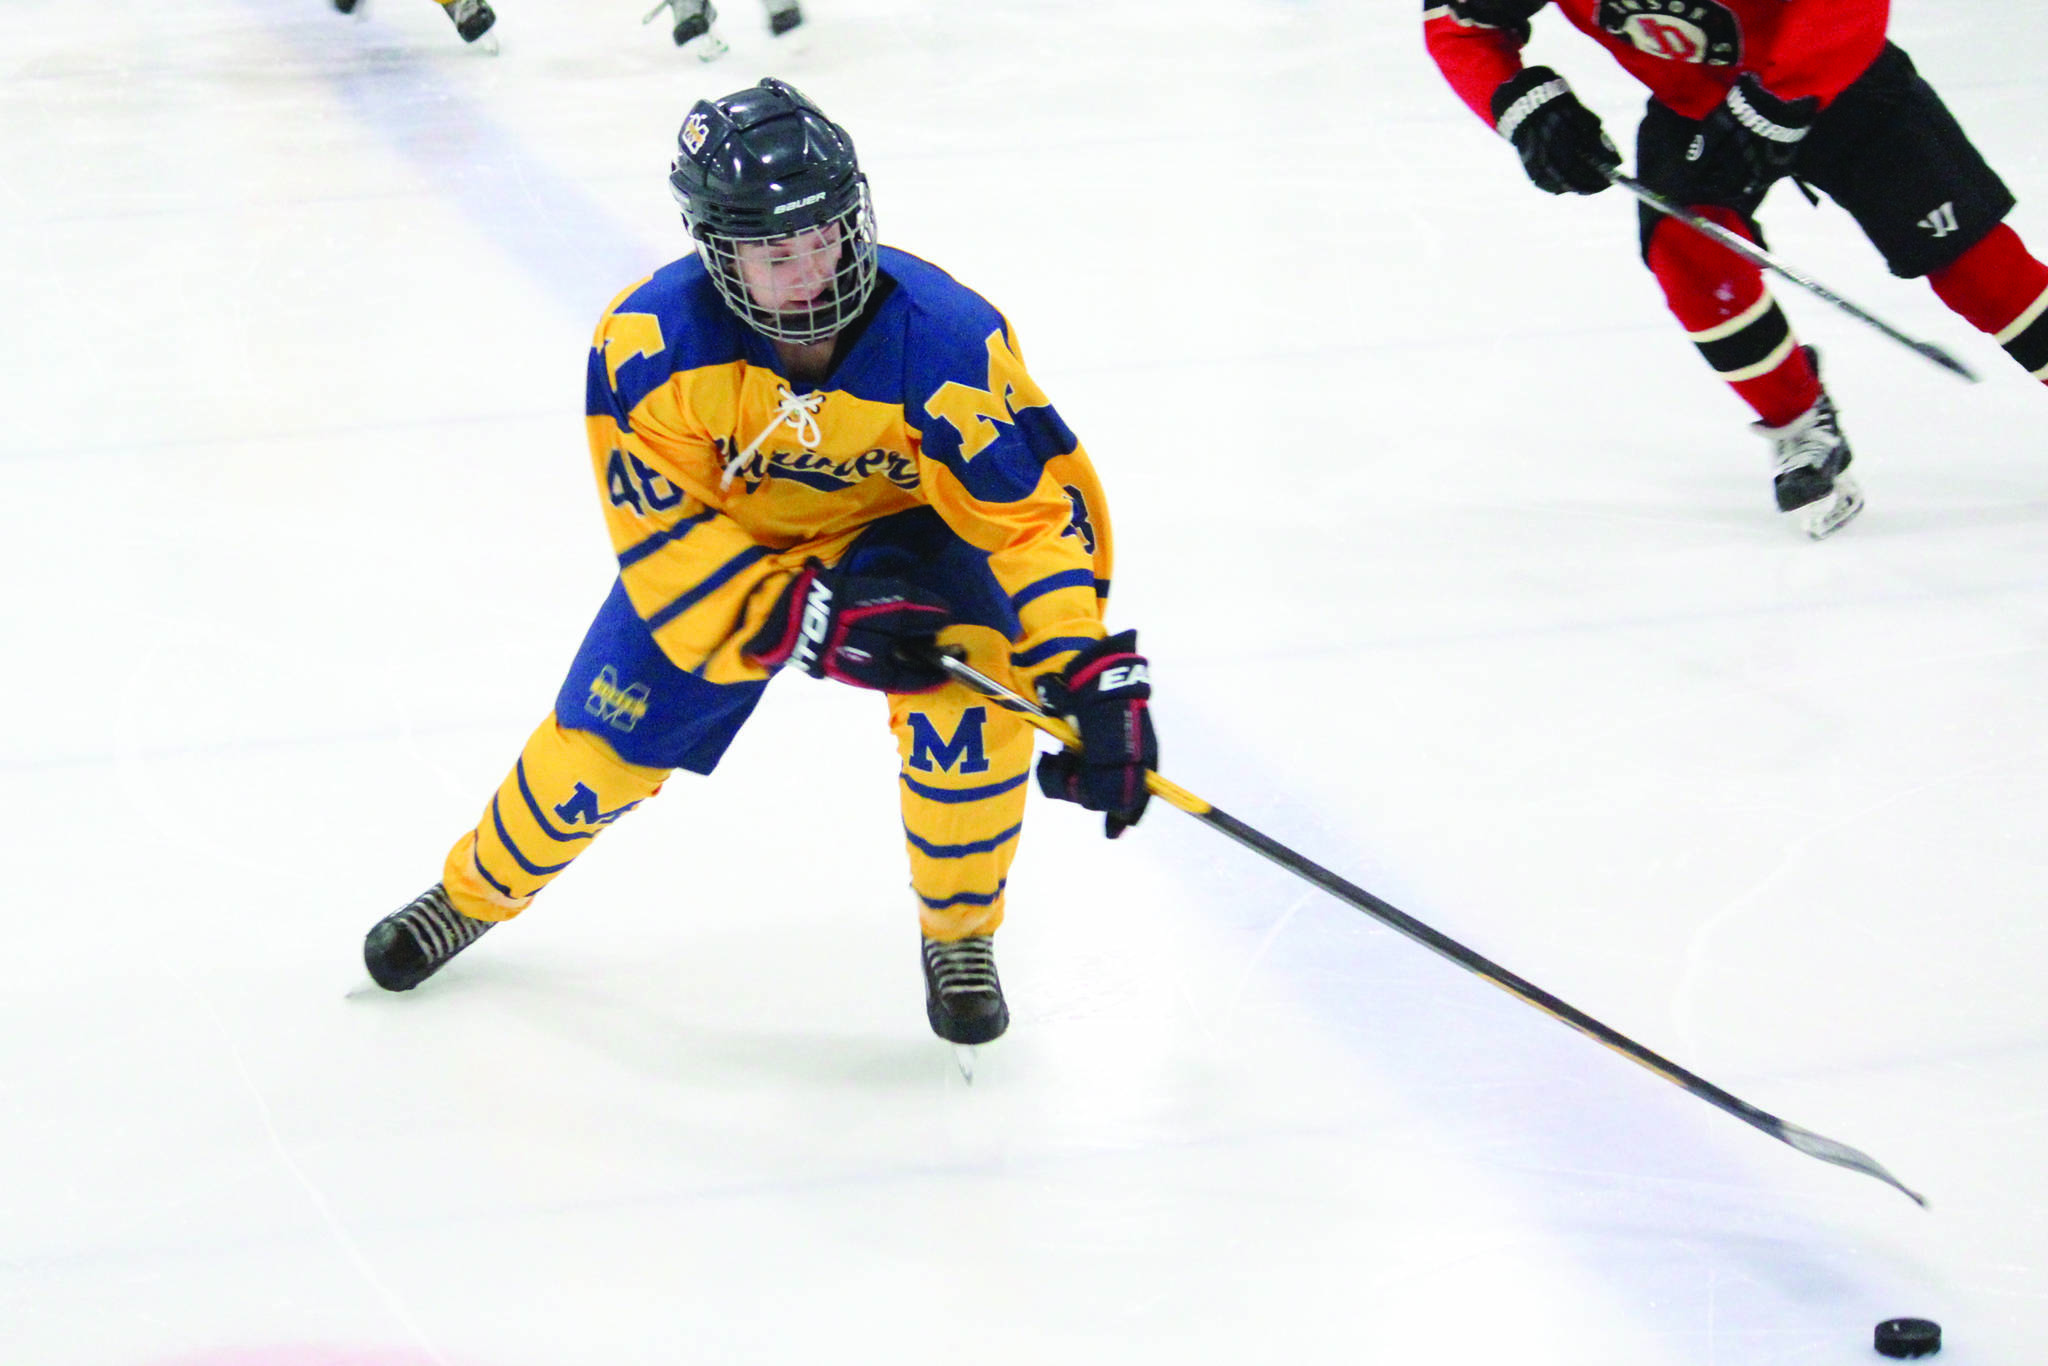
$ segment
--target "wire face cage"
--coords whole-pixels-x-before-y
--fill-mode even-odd
[[[700,228],[692,235],[726,306],[750,327],[773,340],[809,344],[830,337],[858,317],[874,290],[877,269],[873,213],[864,180],[854,203],[841,214],[792,234],[772,237],[735,237]]]

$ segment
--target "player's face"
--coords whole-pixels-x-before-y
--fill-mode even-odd
[[[734,245],[740,277],[757,306],[775,312],[799,311],[820,299],[832,286],[841,256],[842,227],[835,221],[786,238],[763,241],[741,241]]]

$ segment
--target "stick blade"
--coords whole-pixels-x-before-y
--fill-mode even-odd
[[[1971,383],[1979,383],[1979,377],[1973,370],[1942,348],[1932,343],[1922,341],[1913,343],[1913,348],[1926,358]]]
[[[1869,1155],[1851,1146],[1783,1121],[1778,1121],[1778,1137],[1799,1151],[1817,1159],[1870,1176],[1895,1188],[1924,1208],[1928,1208],[1928,1201],[1920,1194],[1906,1186]]]

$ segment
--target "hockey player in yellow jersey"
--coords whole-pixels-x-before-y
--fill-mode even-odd
[[[955,1044],[999,1036],[1009,1020],[991,950],[1027,799],[1034,733],[1018,718],[953,682],[930,658],[937,641],[1073,720],[1083,744],[1040,759],[1040,790],[1102,812],[1112,838],[1141,817],[1147,799],[1143,770],[1156,764],[1148,672],[1132,632],[1106,632],[1112,537],[1104,500],[1086,452],[1024,368],[1013,332],[997,309],[932,265],[876,242],[868,188],[847,133],[792,87],[773,79],[689,110],[669,178],[696,250],[622,293],[599,322],[589,360],[586,408],[590,453],[620,571],[555,701],[477,823],[448,853],[440,883],[370,931],[365,962],[381,987],[411,990],[492,926],[517,916],[605,827],[657,792],[675,769],[708,776],[775,673],[791,669],[884,693],[901,760],[898,784],[933,1030]]]

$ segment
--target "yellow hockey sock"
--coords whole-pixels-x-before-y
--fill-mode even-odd
[[[891,697],[891,721],[902,760],[901,795],[906,842],[924,935],[946,941],[993,932],[1003,922],[1005,882],[1020,836],[1034,746],[1029,725],[956,683],[931,694]]]
[[[443,882],[456,909],[473,918],[498,921],[514,917],[608,825],[660,789],[668,771],[627,764],[592,732],[563,728],[552,713],[531,735],[520,757],[491,800],[477,827],[455,843],[444,864]]]

